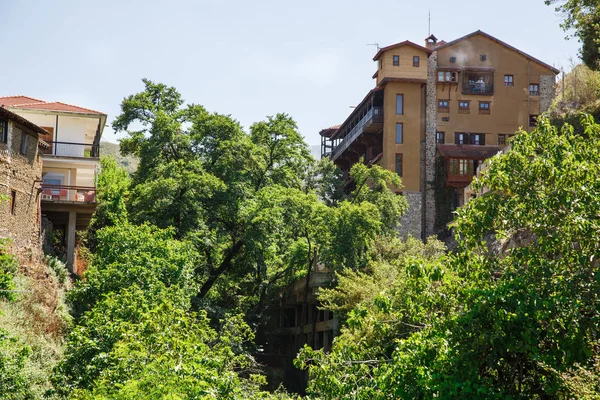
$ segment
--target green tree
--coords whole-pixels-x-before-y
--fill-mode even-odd
[[[545,4],[549,5],[556,4],[556,11],[562,13],[564,17],[561,27],[566,31],[572,29],[576,32],[572,35],[578,38],[582,46],[580,50],[580,56],[584,63],[592,70],[600,70],[600,2],[596,0],[545,0]]]

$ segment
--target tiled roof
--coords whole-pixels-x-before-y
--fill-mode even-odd
[[[60,102],[48,102],[25,96],[7,96],[5,97],[0,97],[0,106],[3,105],[7,107],[22,109],[44,110],[51,111],[88,114],[106,115],[106,114],[98,111]]]
[[[10,96],[0,97],[0,106],[4,105],[6,107],[12,106],[20,104],[38,103],[42,103],[45,101],[25,96],[20,95],[16,96]]]
[[[482,159],[486,159],[492,157],[502,150],[502,147],[485,145],[464,145],[442,144],[438,144],[437,148],[439,152],[443,157],[448,158]]]
[[[321,136],[325,136],[328,137],[333,133],[339,129],[341,125],[338,124],[327,128],[322,129],[319,133]]]

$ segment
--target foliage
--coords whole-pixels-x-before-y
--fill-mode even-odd
[[[123,156],[120,153],[120,145],[117,143],[113,143],[105,141],[100,141],[100,154],[114,158],[118,166],[122,167],[128,174],[133,174],[137,168],[139,162],[137,158],[131,155]]]
[[[589,69],[585,64],[580,64],[574,66],[570,72],[565,75],[564,79],[564,83],[558,83],[556,90],[556,96],[549,111],[550,115],[560,115],[591,107],[598,107],[598,100],[600,97],[600,72]]]
[[[600,2],[597,0],[545,0],[545,4],[549,5],[554,4],[558,4],[555,9],[564,15],[563,21],[560,26],[566,31],[571,29],[575,30],[573,36],[578,38],[583,47],[580,50],[580,56],[584,63],[592,70],[600,70]]]
[[[26,363],[31,353],[31,349],[19,342],[16,338],[8,336],[5,330],[0,329],[0,395],[3,399],[14,400],[31,398],[31,390],[28,384],[26,375],[24,371]]]
[[[297,364],[310,369],[309,391],[323,398],[590,398],[598,398],[600,392],[598,371],[600,314],[600,284],[597,258],[600,229],[598,225],[600,186],[600,127],[587,115],[582,122],[583,132],[575,133],[569,125],[558,129],[543,118],[534,132],[521,132],[513,139],[511,152],[493,157],[488,168],[472,185],[477,189],[490,188],[488,193],[473,200],[459,211],[455,226],[459,248],[458,253],[437,259],[415,258],[400,262],[394,267],[379,264],[371,276],[347,273],[348,280],[340,279],[340,288],[325,293],[323,298],[348,314],[347,322],[329,355],[306,348],[301,354]],[[500,253],[491,251],[483,238],[492,233],[503,239]]]

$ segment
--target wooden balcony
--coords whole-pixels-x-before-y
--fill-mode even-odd
[[[366,113],[348,133],[332,151],[331,156],[332,161],[334,161],[338,158],[364,133],[376,133],[383,128],[383,108],[379,107],[374,107],[369,110]]]

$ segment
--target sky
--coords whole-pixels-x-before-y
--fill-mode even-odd
[[[109,123],[119,114],[122,98],[143,90],[142,77],[174,86],[188,103],[202,104],[210,111],[231,115],[247,128],[253,123],[280,112],[288,113],[297,121],[300,131],[310,145],[318,144],[320,129],[343,122],[352,109],[376,83],[371,77],[376,70],[374,42],[384,46],[406,40],[422,44],[428,33],[428,12],[431,11],[431,32],[439,39],[449,41],[480,29],[547,63],[568,71],[580,48],[576,40],[565,40],[566,35],[559,26],[561,17],[542,0],[462,1],[350,0],[293,1],[273,0],[186,0],[155,1],[151,0],[54,1],[40,0],[18,1],[0,0],[0,17],[3,33],[0,37],[0,96],[25,95],[49,101],[60,101],[108,113]],[[117,134],[107,125],[102,139],[116,143],[124,134]]]

